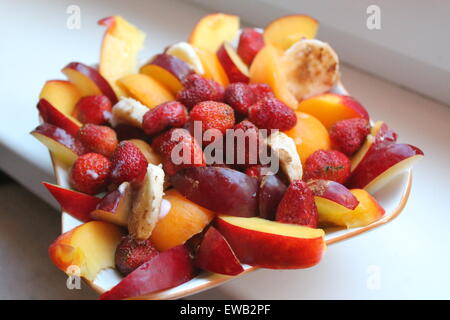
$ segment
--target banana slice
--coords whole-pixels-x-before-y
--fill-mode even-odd
[[[164,194],[163,190],[164,180],[164,172],[161,165],[148,164],[147,173],[142,184],[137,192],[133,202],[131,213],[129,217],[128,226],[129,233],[139,240],[143,240],[149,238],[156,224],[159,219],[162,200]]]
[[[281,58],[281,66],[284,70],[287,81],[288,90],[300,101],[311,96],[327,91],[335,84],[339,77],[339,65],[338,56],[329,44],[315,39],[302,39],[294,44],[284,52]]]
[[[303,171],[301,161],[299,156],[297,152],[296,145],[293,139],[286,135],[285,133],[277,131],[271,134],[267,139],[266,143],[278,157],[280,164],[281,168],[291,182],[294,180],[298,180],[302,178]]]
[[[205,72],[200,58],[193,47],[189,44],[185,42],[178,42],[167,49],[166,53],[170,55],[174,56],[186,62],[191,68],[195,70],[198,74],[203,75]]]
[[[112,109],[112,115],[109,121],[113,127],[120,123],[128,124],[137,127],[142,127],[143,117],[146,112],[150,109],[138,101],[132,98],[122,98],[119,102],[114,105]]]

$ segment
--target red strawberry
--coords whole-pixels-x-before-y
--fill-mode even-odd
[[[203,101],[223,101],[224,93],[224,88],[218,83],[212,80],[205,79],[199,75],[194,73],[186,77],[183,82],[184,86],[184,89],[178,92],[176,97],[178,101],[179,101],[187,107],[190,108]]]
[[[370,125],[367,119],[359,118],[353,118],[336,122],[330,129],[330,138],[334,149],[342,152],[348,156],[350,156],[356,152],[361,147],[370,131]]]
[[[234,153],[235,157],[235,164],[245,166],[253,166],[259,163],[259,152],[260,140],[258,128],[251,122],[247,120],[244,120],[234,126],[234,133],[235,139],[234,143],[235,151]]]
[[[248,115],[248,110],[250,106],[257,102],[256,96],[250,86],[244,83],[237,82],[231,84],[226,88],[224,97],[224,101],[232,107],[238,112],[243,115]]]
[[[225,134],[226,130],[232,128],[235,123],[234,111],[228,104],[212,101],[204,101],[194,106],[190,113],[190,128],[194,127],[196,121],[199,121],[201,125],[202,133],[210,129],[216,129],[220,131],[220,133]],[[204,143],[207,144],[212,143],[213,139],[209,140],[204,140]]]
[[[289,186],[282,198],[277,208],[276,217],[276,221],[307,226],[315,229],[317,226],[319,215],[315,204],[314,195],[305,182],[300,180],[294,180]]]
[[[257,100],[268,97],[274,97],[274,94],[271,87],[268,85],[264,83],[252,83],[254,84],[249,84],[249,86],[253,91],[255,95]]]
[[[160,154],[165,173],[170,176],[175,174],[179,170],[183,168],[199,166],[206,166],[203,151],[197,142],[186,129],[178,128],[174,128],[160,135],[153,140],[152,146],[156,152]],[[173,150],[176,146],[177,150]],[[174,154],[172,156],[172,150]]]
[[[112,106],[111,101],[106,96],[102,95],[98,95],[94,96],[87,96],[80,99],[75,106],[74,115],[77,118],[83,123],[91,123],[101,125],[107,123],[107,122],[111,116]]]
[[[112,154],[117,146],[118,142],[116,132],[112,129],[110,127],[92,124],[85,124],[79,131],[77,137],[89,151],[101,154],[109,158]]]
[[[144,114],[142,127],[146,134],[151,135],[157,134],[170,127],[183,127],[187,120],[187,111],[184,105],[176,101],[171,101],[159,105],[153,109],[150,110]]]
[[[249,66],[252,62],[257,53],[264,47],[264,40],[262,34],[256,30],[252,28],[244,28],[240,36],[238,47],[237,51],[242,60]]]
[[[249,108],[249,120],[253,122],[258,128],[267,129],[278,129],[281,131],[285,131],[290,129],[294,127],[297,122],[297,118],[295,112],[285,104],[281,101],[276,98],[272,97],[265,97],[260,100]]]
[[[99,193],[105,189],[111,169],[111,162],[103,155],[96,153],[88,153],[78,157],[71,169],[70,176],[70,183],[73,188],[77,190],[91,195]]]
[[[264,168],[260,165],[251,165],[253,166],[248,166],[245,171],[245,175],[246,174],[250,176],[255,178],[259,178],[261,175],[261,169]]]
[[[123,237],[116,249],[115,256],[115,263],[116,267],[121,274],[126,275],[130,273],[136,269],[144,263],[148,261],[160,253],[154,248],[154,247],[150,240],[138,240],[134,238],[130,235],[126,235],[128,236]]]
[[[132,182],[140,182],[146,175],[148,163],[145,157],[136,145],[128,141],[121,141],[112,155],[111,160],[112,164],[111,177],[110,179],[113,184],[118,185],[125,181]]]
[[[325,150],[317,150],[306,159],[303,177],[305,181],[312,179],[322,179],[335,181],[344,185],[351,173],[351,163],[348,157],[344,154],[335,150],[323,151]]]

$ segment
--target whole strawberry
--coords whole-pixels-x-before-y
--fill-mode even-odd
[[[353,118],[336,122],[330,129],[330,138],[334,149],[340,151],[348,156],[350,156],[356,152],[361,147],[370,131],[370,125],[367,119],[359,118]]]
[[[70,174],[70,183],[72,187],[78,191],[86,193],[91,195],[99,193],[105,189],[111,169],[111,162],[103,155],[96,153],[88,153],[78,157],[71,169]]]
[[[152,148],[160,155],[165,173],[169,176],[174,175],[179,170],[183,168],[199,166],[206,166],[203,151],[197,142],[187,129],[179,128],[173,128],[156,137],[152,143]]]
[[[143,122],[142,126],[145,133],[149,135],[154,135],[159,133],[168,128],[173,127],[183,127],[187,120],[187,111],[184,105],[179,102],[175,101],[169,101],[161,104],[145,113],[143,118]]]
[[[214,129],[218,130],[220,133],[225,134],[226,130],[230,129],[234,126],[235,122],[234,110],[228,105],[224,103],[212,101],[206,101],[199,103],[191,109],[189,123],[192,130],[197,122],[201,127],[202,134],[204,134],[207,130]],[[209,144],[214,140],[212,139],[203,139],[204,144]]]
[[[144,263],[148,261],[160,253],[155,249],[150,240],[138,240],[130,235],[126,235],[128,236],[123,237],[116,249],[115,256],[115,264],[117,269],[122,275],[126,275],[130,273],[136,269]]]
[[[212,80],[206,79],[197,74],[193,73],[185,78],[183,82],[185,88],[177,93],[176,99],[189,108],[193,107],[197,104],[204,101],[223,101],[224,95],[224,88],[218,83]]]
[[[88,123],[84,125],[78,132],[77,137],[78,139],[89,151],[101,154],[109,158],[112,154],[117,146],[118,142],[117,136],[115,131],[111,128],[107,126],[97,125]]]
[[[250,106],[257,102],[256,96],[250,86],[244,83],[233,83],[228,86],[225,90],[224,99],[225,103],[229,104],[235,110],[241,114],[245,116],[248,114],[248,110]]]
[[[314,198],[314,195],[305,182],[300,180],[294,180],[289,186],[282,198],[277,208],[276,217],[276,221],[285,223],[296,224],[306,226],[313,228],[317,228],[318,219],[319,217]]]
[[[264,97],[256,103],[249,108],[249,120],[255,124],[258,128],[270,130],[271,129],[277,129],[281,131],[285,131],[290,129],[294,127],[297,122],[297,118],[295,112],[285,104],[281,101],[274,97]]]
[[[240,165],[245,167],[250,166],[256,166],[259,162],[259,150],[261,143],[258,128],[251,122],[247,120],[244,120],[234,126],[234,135],[235,139],[234,143],[235,151],[234,149],[235,160],[235,164]]]
[[[93,96],[89,96],[83,97],[79,100],[75,106],[74,112],[74,116],[83,123],[91,123],[99,125],[106,124],[111,117],[112,105],[110,100],[106,96],[102,95],[97,95]]]
[[[264,40],[262,34],[253,28],[244,28],[240,36],[237,51],[242,60],[249,66],[252,62],[257,53],[264,47]]]
[[[114,185],[119,185],[123,182],[135,182],[139,183],[146,175],[148,163],[145,157],[136,145],[129,141],[121,141],[117,147],[111,157],[112,167],[110,179]]]
[[[322,150],[317,150],[307,158],[303,171],[303,177],[305,181],[312,179],[322,179],[335,181],[344,185],[351,173],[351,162],[347,156],[339,151],[333,150],[326,151]]]
[[[251,83],[253,84],[249,84],[250,89],[254,92],[257,101],[263,98],[266,98],[275,97],[271,87],[268,85],[264,83]]]

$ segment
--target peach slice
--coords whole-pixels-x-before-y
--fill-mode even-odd
[[[224,42],[217,51],[217,56],[231,83],[236,82],[248,83],[250,78],[249,70],[246,64],[242,60],[235,50],[228,42]]]
[[[73,117],[67,114],[67,115],[63,113],[46,100],[44,99],[40,99],[37,106],[41,117],[42,117],[43,121],[54,125],[63,129],[71,135],[76,136],[78,132],[81,127],[81,123]]]
[[[352,173],[347,183],[352,188],[363,188],[369,192],[374,193],[388,183],[398,175],[407,170],[418,160],[424,156],[423,152],[417,147],[407,144],[389,143],[391,144],[379,144],[370,149]]]
[[[143,140],[139,139],[132,139],[128,140],[138,147],[140,151],[141,151],[148,162],[155,165],[159,165],[161,163],[161,159],[158,153],[156,153],[153,149],[148,143]]]
[[[331,150],[331,144],[328,131],[320,121],[311,115],[298,111],[296,112],[297,118],[297,122],[296,126],[285,133],[294,140],[299,155],[303,166],[305,161],[311,154],[320,149],[325,150]]]
[[[125,91],[127,95],[137,100],[148,107],[153,108],[161,103],[169,101],[174,100],[174,96],[163,86],[160,83],[149,76],[144,74],[132,74],[119,79],[117,82],[120,87]]]
[[[379,219],[383,216],[385,211],[367,191],[362,189],[353,189],[349,191],[356,197],[359,202],[358,206],[353,210],[346,208],[334,201],[323,198],[315,197],[316,204],[319,214],[319,224],[324,225],[332,225],[341,226],[349,228],[362,227],[367,225]]]
[[[212,225],[207,231],[204,236],[195,257],[194,264],[198,267],[204,270],[216,273],[228,275],[237,275],[243,272],[244,269],[226,240]]]
[[[101,201],[101,199],[93,196],[72,190],[61,187],[57,185],[45,182],[41,182],[53,196],[60,205],[63,211],[65,211],[70,214],[74,217],[84,222],[92,220],[90,214],[96,207]]]
[[[79,155],[83,154],[86,150],[84,148],[81,143],[63,129],[47,123],[44,123],[31,132],[32,135],[42,143],[51,151],[53,155],[64,163],[68,166],[70,166],[75,162]]]
[[[307,181],[307,185],[313,193],[315,198],[316,203],[322,201],[323,199],[334,202],[339,205],[351,210],[355,209],[359,203],[355,196],[343,185],[337,182],[329,180],[319,179],[311,179]]]
[[[186,76],[193,72],[193,71],[186,62],[174,56],[167,54],[159,54],[154,57],[150,62],[140,68],[140,73],[147,75],[153,78],[159,82],[167,88],[174,94],[181,90],[183,86],[182,82]]]
[[[228,86],[229,82],[228,78],[219,60],[218,59],[216,54],[207,50],[194,47],[194,49],[197,53],[202,63],[205,72],[204,77],[208,79],[211,79],[217,82],[226,88]]]
[[[158,221],[155,228],[154,228],[150,238],[152,242],[159,251],[163,251],[179,245],[183,244],[194,235],[200,232],[211,222],[214,217],[214,213],[198,205],[187,199],[175,190],[172,189],[167,191],[164,197],[165,200],[169,201],[171,206],[169,212]]]
[[[75,106],[81,96],[80,92],[75,85],[68,81],[64,80],[48,80],[45,84],[40,93],[39,98],[47,100],[47,101],[65,115],[70,116],[73,112]]]
[[[99,24],[108,27],[103,38],[101,49],[99,68],[100,73],[111,85],[118,96],[123,96],[123,93],[115,82],[119,79],[130,74],[137,73],[138,55],[143,46],[145,38],[145,34],[137,28],[129,23],[120,16],[111,16],[98,21]]]
[[[316,264],[320,261],[326,246],[324,239],[324,231],[321,229],[316,229],[303,226],[276,222],[256,217],[248,218],[221,215],[217,217],[215,225],[229,243],[238,258],[241,262],[254,266],[275,269],[292,269],[307,268]]]
[[[276,97],[285,103],[294,110],[298,108],[298,102],[294,96],[288,91],[286,78],[282,70],[280,64],[280,52],[273,46],[267,43],[258,53],[255,57],[250,68],[250,83],[266,83],[271,87]]]
[[[128,226],[128,221],[129,213],[131,209],[132,193],[131,185],[127,182],[123,182],[117,189],[112,191],[104,196],[98,204],[92,211],[90,215],[93,219],[100,220],[112,223],[121,226]]]
[[[82,97],[86,96],[99,95],[103,94],[109,98],[112,104],[114,104],[118,101],[115,93],[113,89],[106,79],[95,69],[91,67],[81,63],[77,62],[71,62],[61,70],[75,86],[76,86]]]
[[[116,247],[124,233],[122,229],[112,224],[101,221],[90,221],[75,228],[59,236],[50,246],[48,250],[50,258],[57,267],[65,272],[69,272],[72,266],[77,266],[80,270],[80,276],[90,280],[94,280],[96,276],[102,269],[115,267],[114,259]]]
[[[303,15],[289,15],[278,18],[267,25],[264,30],[264,41],[273,45],[282,50],[286,50],[293,44],[303,38],[312,39],[316,37],[319,25],[318,21],[309,16]]]
[[[302,101],[299,106],[299,111],[307,113],[315,117],[322,122],[328,131],[335,122],[346,119],[359,117],[369,120],[369,115],[366,109],[357,101],[353,97],[332,93],[324,93]]]
[[[226,41],[230,42],[234,39],[240,28],[240,21],[239,16],[220,13],[214,13],[206,16],[199,20],[192,31],[188,42],[193,46],[213,52],[216,52],[221,44]]]

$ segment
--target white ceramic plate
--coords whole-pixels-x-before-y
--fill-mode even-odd
[[[326,243],[328,245],[351,238],[380,226],[391,221],[400,214],[406,203],[410,192],[412,180],[412,174],[410,169],[399,175],[388,184],[373,195],[386,211],[384,217],[368,226],[350,229],[334,228],[325,229],[326,233]],[[209,289],[236,277],[234,277],[206,272],[202,272],[195,278],[177,287],[137,297],[134,299],[175,299],[198,293],[204,290]],[[86,281],[90,286],[100,294],[114,287],[123,277],[115,269],[107,269],[100,272],[94,281]],[[51,155],[55,175],[58,184],[63,187],[70,188],[68,176],[68,168],[61,164],[56,158]],[[66,232],[83,223],[66,212],[62,212],[62,233]],[[333,88],[333,92],[344,94],[349,94],[342,85],[338,84]],[[254,271],[258,268],[245,265],[245,271],[240,275]]]

